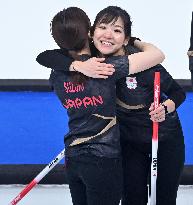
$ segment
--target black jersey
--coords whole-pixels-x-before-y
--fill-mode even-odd
[[[127,77],[119,80],[117,84],[117,96],[119,104],[123,103],[124,105],[135,106],[141,106],[144,108],[138,109],[128,109],[124,106],[117,105],[117,113],[121,126],[121,131],[123,134],[122,136],[128,139],[136,141],[151,142],[152,132],[152,122],[149,115],[149,108],[154,99],[154,75],[155,71],[160,72],[160,92],[161,102],[169,98],[175,103],[176,109],[185,99],[185,94],[183,90],[166,70],[162,65],[157,65],[152,68],[147,70],[140,73],[134,74]],[[173,134],[176,131],[181,132],[181,127],[177,112],[175,111],[166,115],[166,120],[160,123],[159,136],[159,140],[166,140],[176,135]],[[137,52],[134,48],[131,53]]]
[[[117,84],[117,95],[118,99],[119,99],[125,103],[132,106],[138,105],[151,106],[149,105],[153,102],[154,86],[154,76],[155,72],[160,72],[160,87],[161,101],[163,101],[168,98],[174,101],[176,108],[185,100],[185,94],[183,90],[166,70],[162,65],[157,65],[145,71],[135,74],[129,76],[125,78],[119,80]]]
[[[106,80],[89,78],[83,82],[74,82],[74,72],[69,72],[63,71],[58,67],[52,70],[50,77],[50,81],[63,106],[67,111],[69,119],[69,133],[65,137],[66,156],[72,156],[79,155],[88,152],[97,156],[112,157],[118,157],[120,154],[120,146],[119,131],[116,119],[116,81],[121,78],[127,76],[129,72],[128,67],[128,58],[126,57],[116,57],[111,57],[106,61],[109,63],[115,64],[116,70],[114,74]],[[84,55],[81,60],[86,60],[90,57]]]

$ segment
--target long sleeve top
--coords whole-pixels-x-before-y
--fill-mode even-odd
[[[184,101],[186,97],[184,91],[166,70],[162,65],[157,65],[143,72],[131,75],[125,78],[120,79],[117,83],[117,89],[116,89],[118,101],[117,110],[117,115],[122,128],[121,130],[122,134],[127,140],[139,142],[143,142],[150,143],[152,136],[152,122],[149,115],[149,108],[154,99],[154,72],[160,72],[160,101],[162,102],[167,99],[171,99],[175,104],[177,109]],[[170,139],[176,136],[176,132],[181,133],[182,136],[182,131],[180,121],[178,115],[176,111],[173,112],[168,114],[167,113],[165,121],[159,123],[159,140],[162,141]],[[138,52],[137,48],[129,47],[128,49],[130,54]],[[140,106],[144,107],[141,109],[129,109],[129,107],[136,106]]]
[[[52,65],[52,71],[50,76],[50,80],[55,92],[65,109],[67,109],[67,113],[69,118],[69,132],[65,136],[64,140],[66,149],[66,156],[70,157],[86,153],[90,153],[97,156],[115,158],[120,156],[120,151],[119,130],[116,121],[116,89],[115,85],[117,80],[128,75],[129,71],[128,66],[128,57],[122,58],[120,62],[116,57],[112,57],[107,60],[108,63],[112,63],[116,65],[116,71],[108,80],[89,78],[83,82],[75,82],[74,79],[75,72],[67,72],[60,69],[60,67]],[[86,60],[90,57],[89,56],[81,56],[81,60]]]

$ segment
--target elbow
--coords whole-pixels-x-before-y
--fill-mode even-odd
[[[43,66],[44,66],[43,60],[42,57],[42,53],[40,53],[36,58],[36,62]]]
[[[36,58],[36,62],[40,64],[41,66],[41,60],[40,53]]]
[[[186,98],[186,96],[185,91],[184,93],[183,91],[182,102],[184,102]]]
[[[182,103],[186,100],[186,93],[182,87],[181,89],[180,96],[179,96],[181,100],[181,104]]]
[[[45,51],[41,53],[36,57],[36,62],[37,62],[42,66],[49,68],[48,63],[49,57],[46,53]]]
[[[162,63],[165,59],[165,55],[160,49],[158,55],[159,55],[160,63]]]

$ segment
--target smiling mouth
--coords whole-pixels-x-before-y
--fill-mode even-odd
[[[110,46],[115,45],[111,42],[107,41],[101,41],[101,44],[106,46]]]

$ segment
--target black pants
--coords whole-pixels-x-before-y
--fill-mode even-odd
[[[122,163],[120,159],[103,158],[90,155],[91,156],[85,155],[80,155],[82,156],[73,157],[67,159],[66,166],[66,174],[71,194],[73,205],[119,205],[121,197],[122,191]]]
[[[151,143],[144,143],[138,144],[131,142],[122,140],[123,171],[123,182],[124,186],[123,191],[122,205],[146,205],[148,197],[147,180],[150,173],[151,155]],[[177,137],[164,142],[159,142],[158,155],[158,161],[157,192],[157,196],[156,205],[176,205],[176,200],[180,177],[184,164],[184,145],[183,138],[181,135]]]

